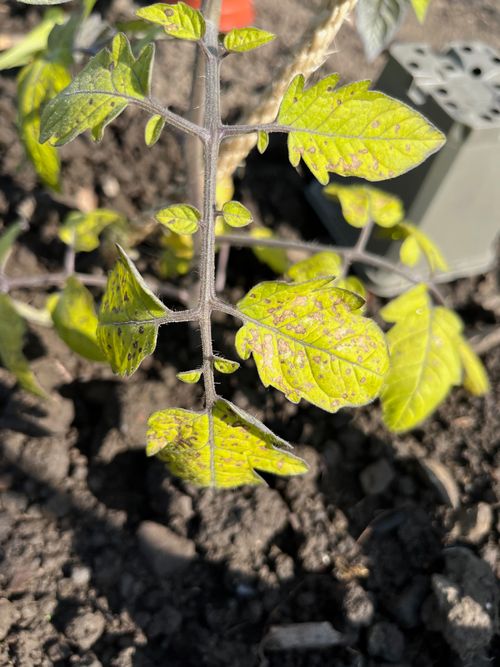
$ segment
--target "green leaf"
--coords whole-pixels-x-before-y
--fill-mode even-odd
[[[267,265],[271,270],[280,275],[286,273],[289,265],[289,261],[285,250],[280,248],[263,247],[257,246],[251,249],[259,261]],[[249,232],[250,236],[257,238],[261,238],[265,239],[274,237],[274,235],[270,229],[263,227],[254,227]]]
[[[201,217],[200,212],[193,206],[185,204],[176,204],[163,209],[157,212],[154,217],[161,224],[177,234],[186,235],[192,235],[198,230]]]
[[[147,287],[135,266],[122,249],[118,245],[119,257],[109,276],[99,315],[99,324],[97,330],[97,340],[114,372],[122,376],[128,376],[135,372],[142,360],[153,352],[156,346],[157,335],[159,320],[169,311],[164,305]]]
[[[399,254],[400,256],[400,261],[407,266],[414,267],[419,261],[421,257],[421,249],[419,244],[417,240],[414,236],[408,236],[401,245]]]
[[[89,252],[99,247],[99,236],[103,230],[112,225],[124,225],[125,219],[121,215],[109,209],[96,209],[88,213],[75,211],[68,214],[60,228],[58,234],[60,239],[69,246],[74,248],[76,252]]]
[[[335,183],[331,183],[323,189],[323,193],[329,197],[333,197],[339,200],[345,220],[354,227],[360,228],[372,221],[381,226],[387,228],[394,226],[404,218],[404,210],[401,200],[397,197],[372,186],[358,185],[350,185],[346,186]]]
[[[60,163],[57,151],[53,146],[40,143],[40,117],[43,107],[70,83],[70,73],[64,65],[42,58],[38,58],[22,69],[19,75],[17,92],[18,98],[18,121],[20,136],[27,154],[35,169],[41,181],[47,186],[55,190],[59,190]]]
[[[94,361],[105,361],[105,356],[97,344],[96,331],[98,323],[93,297],[89,290],[74,277],[69,277],[63,290],[49,306],[55,327],[62,340],[75,352],[85,358]]]
[[[158,270],[161,278],[173,278],[180,275],[184,275],[190,270],[194,254],[193,238],[189,235],[181,235],[166,231],[160,240],[160,244],[162,251],[158,263]]]
[[[86,130],[92,130],[93,139],[100,140],[106,126],[124,110],[128,104],[143,100],[149,95],[154,46],[150,44],[144,48],[136,59],[133,55],[127,38],[122,34],[118,34],[113,40],[111,50],[104,49],[91,59],[86,66],[61,93],[47,104],[42,115],[42,126],[40,138],[42,143],[48,141],[54,145],[64,145]]]
[[[309,88],[304,90],[304,76],[298,75],[292,81],[282,101],[277,122],[288,130],[289,161],[296,167],[302,158],[317,179],[324,185],[328,183],[330,171],[345,176],[355,176],[374,181],[395,177],[416,166],[442,146],[445,136],[416,111],[382,93],[368,90],[369,82],[363,81],[346,85],[337,89],[338,75],[328,76]]]
[[[253,417],[226,400],[219,398],[210,411],[195,412],[179,409],[170,409],[154,413],[149,420],[147,455],[157,455],[167,466],[171,473],[195,485],[222,488],[234,487],[246,484],[257,485],[265,482],[254,470],[259,470],[280,475],[294,475],[306,473],[307,469],[305,462],[290,453],[290,446]]]
[[[446,397],[452,386],[461,384],[462,368],[456,342],[461,329],[461,322],[453,312],[443,307],[434,307],[424,285],[419,285],[391,302],[380,314],[387,320],[396,322],[387,335],[391,360],[390,369],[385,381],[381,396],[384,422],[390,430],[399,433],[414,428],[430,415]]]
[[[342,267],[342,260],[340,256],[332,251],[324,251],[315,254],[308,258],[294,264],[288,269],[287,276],[295,282],[302,282],[313,279],[323,277],[336,277],[341,273]]]
[[[150,147],[157,143],[164,128],[165,124],[165,119],[160,115],[153,115],[148,121],[146,125],[145,132],[145,142],[148,147]]]
[[[183,2],[179,2],[174,5],[159,3],[142,8],[136,11],[137,16],[150,22],[162,25],[166,33],[171,36],[177,38],[195,41],[201,40],[205,33],[205,21],[201,13]]]
[[[300,283],[265,282],[256,286],[238,304],[238,308],[245,316],[245,323],[236,335],[236,349],[244,360],[253,354],[261,380],[266,387],[270,385],[280,390],[294,403],[303,398],[329,412],[335,412],[342,407],[364,405],[377,397],[389,364],[387,349],[383,334],[374,322],[361,316],[359,310],[364,301],[355,294],[332,286],[330,279],[319,279]]]
[[[222,208],[222,215],[224,220],[229,226],[237,228],[247,226],[253,222],[253,217],[251,213],[244,205],[237,201],[227,201]]]
[[[426,15],[430,2],[430,0],[411,0],[412,5],[415,13],[420,23],[424,22]]]
[[[480,359],[473,350],[468,342],[461,336],[458,340],[458,349],[464,370],[463,385],[473,396],[484,396],[490,389],[490,384],[486,370]]]
[[[404,17],[408,4],[408,0],[358,0],[356,11],[356,23],[358,31],[362,39],[366,56],[369,61],[374,60],[392,40]]]
[[[54,8],[46,11],[42,19],[35,28],[26,34],[21,41],[11,48],[0,54],[0,71],[3,70],[23,66],[27,64],[35,53],[42,51],[46,48],[48,37],[53,27],[64,20],[64,14],[62,10]]]
[[[269,135],[267,132],[263,131],[259,131],[258,133],[257,144],[257,148],[260,154],[263,154],[266,150],[269,144]]]
[[[431,272],[439,271],[447,271],[449,267],[447,263],[439,249],[431,239],[421,230],[410,223],[406,222],[396,225],[394,229],[396,237],[398,235],[404,239],[413,238],[418,245],[421,252],[424,256],[429,266]],[[408,249],[402,252],[408,253]]]
[[[41,397],[46,397],[44,393],[30,369],[28,362],[23,353],[23,344],[26,331],[26,326],[24,320],[17,312],[9,296],[5,294],[0,294],[0,360],[7,370],[9,370],[16,378],[20,386],[27,391]]]
[[[226,50],[234,52],[243,52],[252,50],[260,47],[274,40],[277,36],[267,31],[252,27],[236,28],[227,33],[224,38],[223,43]]]
[[[219,356],[220,357],[214,357],[214,366],[217,371],[223,374],[231,374],[235,372],[239,369],[240,365],[238,362],[224,358]]]
[[[3,272],[9,257],[12,248],[19,235],[23,232],[23,226],[21,222],[15,222],[5,229],[0,236],[0,272]]]
[[[202,374],[202,370],[198,369],[197,370],[187,371],[177,373],[176,376],[182,382],[190,384],[194,384],[198,382],[201,378]]]

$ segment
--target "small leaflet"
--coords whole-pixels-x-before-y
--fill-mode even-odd
[[[198,231],[201,216],[200,212],[193,206],[186,204],[176,204],[163,209],[159,211],[155,214],[155,219],[161,224],[177,234],[186,235],[191,235]]]
[[[197,370],[186,371],[180,372],[175,375],[181,381],[188,384],[193,384],[198,383],[202,376],[202,369],[195,369]]]
[[[224,204],[222,208],[222,213],[224,221],[230,226],[233,227],[238,228],[246,226],[252,223],[253,219],[251,212],[242,204],[237,201],[229,201]]]
[[[125,218],[115,211],[108,209],[95,209],[90,212],[71,211],[65,218],[58,232],[59,238],[67,245],[74,248],[75,252],[90,252],[99,247],[99,236],[106,228],[112,225],[118,225],[123,226],[126,222]]]
[[[145,142],[148,147],[150,147],[157,143],[160,137],[165,125],[165,119],[160,115],[153,115],[148,121],[145,128]]]
[[[240,366],[239,362],[234,361],[218,356],[214,357],[214,366],[217,371],[223,374],[231,374],[238,370]]]
[[[246,52],[260,47],[274,40],[277,37],[273,33],[253,27],[247,27],[245,28],[235,28],[226,34],[223,41],[224,46],[227,51],[236,52]]]
[[[257,148],[260,154],[263,154],[266,150],[269,144],[269,133],[261,130],[258,133],[257,144]]]
[[[198,41],[204,36],[206,27],[204,18],[201,13],[183,2],[178,2],[174,5],[162,3],[157,3],[140,9],[136,11],[136,15],[143,19],[162,26],[167,34],[173,37],[193,41]]]

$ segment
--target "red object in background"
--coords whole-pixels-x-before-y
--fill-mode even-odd
[[[223,0],[221,13],[220,28],[221,32],[227,32],[234,28],[241,28],[251,25],[254,21],[254,16],[253,0]],[[185,0],[187,4],[194,8],[199,9],[201,5],[201,0]]]

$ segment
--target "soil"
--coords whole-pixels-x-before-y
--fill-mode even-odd
[[[199,407],[200,390],[176,381],[176,370],[190,368],[200,349],[184,326],[162,330],[157,351],[128,382],[118,381],[106,367],[76,359],[48,328],[33,327],[25,350],[42,384],[53,396],[45,402],[17,390],[11,376],[0,368],[0,666],[175,667],[198,666],[419,667],[500,665],[500,638],[498,632],[500,553],[500,415],[500,347],[483,356],[492,382],[492,393],[480,400],[457,388],[424,426],[404,436],[393,436],[381,426],[379,406],[329,415],[305,404],[293,405],[276,392],[260,387],[252,363],[221,382],[220,393],[251,412],[292,444],[311,466],[307,476],[288,480],[267,477],[267,486],[226,491],[197,490],[170,476],[158,461],[144,457],[145,423],[150,412],[170,406]],[[184,186],[182,144],[167,132],[150,152],[143,147],[143,120],[135,113],[124,115],[107,130],[103,143],[95,146],[84,136],[63,150],[64,193],[55,197],[38,186],[15,135],[15,78],[11,72],[0,76],[0,220],[5,226],[15,219],[20,206],[31,212],[31,230],[23,236],[8,269],[16,276],[59,268],[63,249],[54,230],[68,209],[84,202],[112,207],[131,217],[164,200],[181,198]],[[238,194],[260,220],[283,234],[326,240],[325,233],[303,196],[304,177],[288,166],[282,142],[276,141],[264,157],[251,156],[238,184]],[[409,18],[400,34],[406,39],[426,39],[435,44],[461,37],[480,38],[500,48],[500,11],[495,1],[434,0],[424,29]],[[225,71],[226,112],[234,117],[246,98],[256,92],[292,42],[294,33],[318,3],[257,1],[258,25],[289,33],[242,78],[241,64]],[[474,336],[499,325],[497,270],[444,287],[447,298],[466,323],[466,335]],[[344,26],[328,67],[341,70],[346,78],[375,75],[384,60],[366,66],[351,24]],[[247,251],[231,251],[226,296],[234,301],[256,281],[273,275]],[[330,623],[315,628],[331,641],[327,648],[277,649],[275,625]],[[37,10],[11,1],[0,8],[2,32],[22,32],[36,22]],[[233,329],[222,318],[214,328],[219,350],[232,355]],[[112,17],[132,11],[127,0],[97,4]],[[157,86],[181,110],[187,89]],[[92,270],[102,259],[93,254],[79,259],[78,269]],[[168,67],[171,47],[161,48],[159,62]],[[22,293],[16,295],[37,305],[42,295]],[[189,69],[188,57],[175,66]]]

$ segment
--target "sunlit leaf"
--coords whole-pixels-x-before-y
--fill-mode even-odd
[[[63,290],[52,303],[50,308],[53,322],[60,337],[73,351],[85,358],[94,361],[105,361],[105,356],[97,344],[96,331],[98,323],[93,297],[89,290],[74,277],[69,277]]]
[[[293,475],[305,473],[307,469],[305,462],[290,453],[290,446],[275,435],[256,419],[226,400],[218,399],[211,411],[195,412],[179,409],[170,409],[154,413],[149,420],[147,455],[157,455],[167,466],[173,474],[195,485],[225,488],[248,484],[253,485],[262,484],[263,480],[254,470],[259,470],[280,475]]]
[[[166,227],[171,231],[181,235],[193,235],[198,229],[201,216],[200,212],[193,206],[185,204],[175,204],[160,210],[155,213],[155,219],[161,224]]]
[[[124,217],[112,210],[108,209],[96,209],[88,213],[76,211],[73,211],[67,215],[59,230],[59,238],[66,244],[73,247],[78,252],[89,252],[99,247],[99,235],[108,227],[112,225],[118,225],[122,226],[125,222]]]
[[[330,412],[335,412],[342,407],[366,404],[377,397],[388,368],[388,354],[383,334],[375,323],[359,314],[364,301],[353,293],[333,286],[329,278],[297,283],[265,282],[256,286],[238,304],[239,310],[246,316],[245,323],[236,334],[236,349],[244,360],[253,354],[261,380],[266,387],[270,385],[280,390],[294,403],[302,398]]]
[[[145,132],[145,142],[148,147],[153,146],[159,139],[164,128],[165,124],[165,119],[160,115],[153,115],[148,121],[146,125]]]
[[[403,432],[415,427],[431,414],[447,396],[452,386],[461,384],[462,368],[456,340],[461,331],[461,322],[453,312],[441,306],[434,307],[424,285],[419,285],[391,302],[390,307],[382,310],[380,314],[387,320],[396,322],[387,335],[391,360],[390,369],[385,381],[381,396],[384,421],[390,430],[397,432]]]
[[[0,272],[4,270],[6,264],[13,246],[18,237],[23,232],[23,225],[19,222],[15,222],[0,233]]]
[[[164,305],[148,288],[134,265],[122,249],[118,246],[119,256],[115,265],[109,276],[99,315],[99,324],[97,330],[97,340],[114,372],[122,376],[128,376],[135,372],[142,360],[153,352],[156,346],[157,334],[160,319],[169,311]]]
[[[231,360],[219,356],[214,358],[214,366],[217,371],[223,374],[231,374],[238,370],[240,366],[238,362]]]
[[[39,385],[29,366],[28,362],[23,353],[23,346],[26,330],[26,326],[24,320],[17,312],[9,296],[5,294],[0,294],[0,360],[4,367],[14,375],[22,388],[36,395],[43,397],[46,395]]]
[[[46,11],[41,21],[37,24],[35,28],[26,34],[21,41],[9,49],[0,54],[0,71],[6,69],[18,67],[26,65],[34,54],[44,50],[47,44],[48,36],[55,24],[60,23],[64,20],[64,14],[62,10],[55,8],[51,8]]]
[[[430,0],[411,0],[412,5],[415,13],[420,23],[424,22],[426,15],[430,2]]]
[[[260,154],[263,154],[266,150],[269,144],[269,135],[267,132],[263,131],[259,131],[258,133],[257,142],[257,148]]]
[[[158,260],[158,271],[161,278],[173,278],[181,275],[185,275],[190,269],[194,255],[193,237],[189,235],[181,235],[166,231],[160,240],[160,245],[162,250]]]
[[[339,255],[332,251],[326,251],[317,253],[306,259],[293,264],[288,270],[287,274],[289,278],[296,282],[302,282],[313,279],[323,277],[335,277],[339,275],[342,269],[342,259]]]
[[[243,227],[252,223],[253,219],[251,212],[242,204],[237,201],[227,201],[222,208],[222,215],[225,223],[232,227]]]
[[[185,383],[192,384],[196,384],[201,378],[203,372],[199,369],[196,370],[179,372],[175,376],[181,381]]]
[[[64,145],[86,130],[92,130],[92,136],[97,140],[101,139],[105,127],[125,109],[127,105],[144,99],[149,95],[154,48],[151,44],[144,48],[136,59],[132,53],[129,42],[123,34],[118,34],[113,40],[111,50],[104,49],[91,59],[86,66],[61,93],[47,104],[42,115],[42,126],[40,138],[42,142],[49,141],[54,145]]]
[[[486,394],[490,388],[490,384],[486,370],[480,359],[473,350],[468,342],[461,336],[458,340],[458,349],[464,370],[463,385],[470,393],[476,396],[481,396]]]
[[[324,185],[328,184],[329,173],[334,172],[344,176],[357,176],[373,181],[395,177],[416,166],[441,147],[445,137],[415,110],[382,93],[368,90],[369,82],[363,81],[336,88],[339,76],[333,74],[304,90],[304,76],[298,75],[292,81],[282,101],[276,123],[288,129],[288,145],[290,162],[296,167],[302,158],[316,178]]]
[[[422,230],[408,222],[400,222],[394,229],[395,236],[406,239],[410,237],[414,239],[425,258],[432,273],[440,269],[440,271],[447,271],[449,267],[439,248],[435,244]],[[408,253],[408,248],[404,252]]]
[[[40,143],[40,117],[43,107],[63,89],[67,86],[71,79],[69,71],[64,65],[41,57],[29,64],[19,73],[17,94],[18,98],[18,122],[20,135],[28,156],[42,182],[50,188],[59,189],[60,162],[56,149],[50,145]]]
[[[11,299],[11,302],[18,314],[25,320],[31,323],[41,326],[51,328],[53,327],[53,322],[49,311],[47,307],[37,308],[25,302],[14,299]]]
[[[367,59],[371,61],[376,58],[391,41],[404,18],[408,5],[408,0],[358,0],[356,8],[356,23],[358,31],[362,39]]]
[[[183,39],[195,41],[199,40],[205,35],[205,22],[201,13],[183,2],[179,2],[174,5],[162,3],[157,3],[140,9],[136,11],[136,15],[145,20],[162,26],[167,34],[173,37]]]
[[[358,185],[350,185],[346,186],[335,183],[331,183],[324,188],[324,194],[339,200],[345,220],[354,227],[363,227],[371,221],[383,227],[392,227],[403,219],[404,211],[401,200],[397,197],[372,186]]]
[[[399,253],[400,257],[400,261],[407,266],[414,267],[419,261],[421,257],[421,249],[419,244],[417,240],[414,236],[407,236],[401,245]]]
[[[362,298],[365,299],[367,295],[366,287],[365,286],[360,279],[355,276],[348,276],[344,278],[339,278],[334,281],[334,286],[351,291],[358,295]],[[364,306],[360,309],[363,310]]]
[[[289,265],[289,261],[285,250],[280,248],[263,247],[257,246],[252,248],[252,251],[259,260],[260,261],[268,266],[271,270],[280,275],[286,273]],[[261,238],[265,239],[274,237],[274,235],[270,229],[263,227],[254,227],[249,232],[250,236],[257,238]]]
[[[223,43],[226,50],[236,52],[243,52],[252,50],[260,47],[274,40],[277,36],[267,31],[252,27],[236,28],[227,33],[224,38]]]

